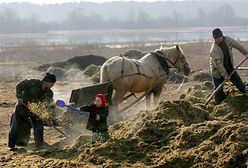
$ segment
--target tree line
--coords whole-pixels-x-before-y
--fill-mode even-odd
[[[41,22],[38,15],[32,15],[28,18],[23,19],[19,17],[17,12],[11,8],[7,8],[3,9],[0,13],[0,33],[38,33],[50,31],[64,30],[79,30],[102,29],[145,29],[162,28],[185,27],[192,27],[225,26],[248,26],[248,18],[244,17],[237,17],[235,14],[235,10],[229,4],[224,4],[214,10],[207,12],[202,8],[199,8],[196,15],[189,18],[184,17],[180,12],[174,11],[174,16],[162,16],[158,18],[153,18],[148,12],[141,9],[134,11],[131,7],[125,19],[121,19],[117,17],[113,16],[107,19],[100,15],[94,12],[86,15],[84,8],[78,8],[74,10],[62,21]]]

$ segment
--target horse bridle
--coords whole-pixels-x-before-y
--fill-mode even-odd
[[[159,51],[153,52],[150,53],[156,56],[162,57],[168,61],[172,66],[173,67],[169,66],[171,68],[175,68],[180,69],[178,68],[180,67],[176,66],[177,62],[181,59],[179,55],[178,56],[175,61],[176,62],[172,62],[165,54],[164,56],[164,53],[158,50]],[[183,61],[185,65],[186,64],[188,63],[182,60],[182,63]]]
[[[168,62],[173,66],[169,68],[178,68],[176,65],[176,64],[179,59],[179,55],[177,58],[175,62],[174,63],[168,58],[167,58],[166,54],[164,58],[164,53],[160,51],[156,51],[156,54],[158,54],[158,56],[162,57],[168,61]]]

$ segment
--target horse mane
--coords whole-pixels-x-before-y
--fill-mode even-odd
[[[174,51],[175,50],[179,50],[182,54],[183,55],[184,55],[183,52],[182,48],[178,45],[174,45],[176,46],[166,47],[162,47],[161,45],[160,49],[154,50],[157,51],[163,51],[165,54],[170,55],[169,53]]]

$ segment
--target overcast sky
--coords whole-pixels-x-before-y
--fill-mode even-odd
[[[157,0],[0,0],[0,3],[4,3],[19,2],[28,2],[38,4],[51,4],[60,3],[58,4],[62,3],[75,2],[97,2],[101,3],[102,2],[117,1],[136,1],[140,2],[144,1],[149,2],[159,1]],[[167,1],[165,0],[159,0],[162,1]]]

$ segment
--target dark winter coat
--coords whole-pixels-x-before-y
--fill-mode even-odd
[[[53,93],[51,89],[50,89],[47,91],[43,90],[42,87],[42,81],[37,79],[33,79],[27,80],[27,79],[20,82],[16,85],[16,95],[17,99],[23,99],[24,104],[28,105],[28,103],[43,101],[51,102],[53,99]],[[21,115],[27,115],[27,112],[25,110],[21,110],[17,112],[24,113]]]
[[[109,113],[108,108],[108,107],[99,108],[97,109],[93,103],[92,105],[88,105],[80,107],[81,112],[82,111],[85,111],[90,113],[87,124],[86,129],[90,130],[94,132],[101,132],[108,131],[107,122],[107,117]],[[96,115],[97,113],[100,117],[100,119],[98,122],[96,119]]]
[[[33,79],[27,80],[26,78],[26,80],[19,82],[16,86],[16,96],[19,100],[19,98],[23,99],[24,103],[27,104],[31,102],[44,101],[51,101],[53,98],[53,93],[51,89],[50,89],[47,91],[43,90],[42,87],[42,81],[37,79]]]
[[[43,121],[42,121],[37,117],[33,115],[30,112],[26,105],[27,105],[32,102],[47,101],[49,102],[53,100],[53,93],[51,89],[50,89],[46,91],[42,89],[42,81],[35,79],[29,79],[31,80],[26,80],[19,82],[16,86],[16,95],[17,99],[23,99],[23,101],[25,105],[19,104],[17,104],[15,111],[12,116],[11,119],[11,128],[9,134],[8,146],[14,149],[15,145],[25,145],[28,143],[30,136],[30,130],[31,126],[33,127],[34,131],[34,135],[35,143],[37,147],[42,145],[43,143],[43,125],[44,127]]]

